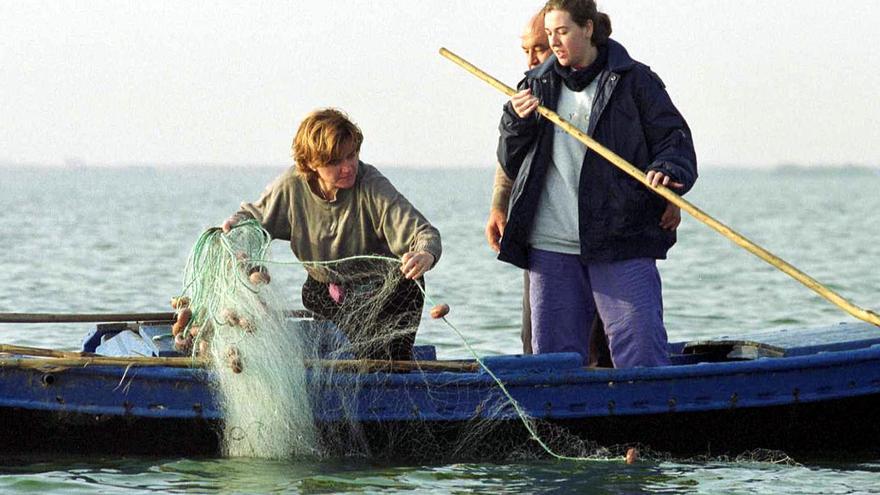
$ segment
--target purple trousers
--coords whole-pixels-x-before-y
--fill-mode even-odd
[[[662,317],[662,300],[660,276],[653,258],[639,258],[615,262],[582,264],[579,256],[532,249],[529,256],[529,271],[532,336],[532,347],[535,354],[557,352],[578,352],[588,363],[591,326],[597,311],[604,323],[614,368],[669,365],[667,336]]]

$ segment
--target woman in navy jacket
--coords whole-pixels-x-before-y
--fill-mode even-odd
[[[653,185],[663,184],[683,194],[691,188],[697,176],[695,153],[689,127],[670,99],[661,80],[647,66],[633,60],[622,45],[608,38],[611,28],[608,16],[597,11],[594,0],[550,0],[545,7],[545,27],[555,56],[526,74],[519,91],[505,107],[501,120],[498,159],[508,176],[514,178],[508,222],[501,243],[500,259],[530,271],[533,335],[532,344],[536,353],[574,351],[586,356],[590,325],[597,310],[605,323],[615,367],[652,366],[668,364],[659,275],[655,264],[675,242],[675,233],[659,226],[666,201],[537,114],[538,103],[553,110],[635,166],[645,171]]]

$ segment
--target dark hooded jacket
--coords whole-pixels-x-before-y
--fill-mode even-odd
[[[697,163],[690,129],[672,102],[661,79],[647,66],[632,59],[621,44],[608,39],[608,63],[598,76],[598,87],[592,107],[588,130],[591,137],[642,171],[658,170],[685,186],[676,193],[683,194],[692,187],[697,177]],[[676,241],[675,233],[661,228],[659,222],[667,201],[592,151],[588,149],[580,173],[578,197],[580,256],[583,263],[617,261],[642,257],[665,259],[667,251]],[[554,124],[536,112],[524,119],[518,118],[509,101],[505,106],[500,125],[498,159],[508,176],[514,179],[508,218],[501,244],[499,259],[523,268],[528,268],[528,239],[552,154]],[[563,82],[554,69],[556,57],[552,56],[544,63],[528,72],[518,89],[529,88],[545,108],[556,110]]]

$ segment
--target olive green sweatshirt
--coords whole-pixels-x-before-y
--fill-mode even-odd
[[[425,251],[433,255],[436,263],[441,255],[441,235],[412,204],[373,166],[360,161],[355,185],[348,189],[338,189],[335,200],[327,201],[315,193],[304,178],[295,174],[295,168],[291,167],[270,184],[256,203],[241,203],[240,217],[254,217],[276,239],[289,240],[294,255],[301,261],[331,261],[359,255],[377,255],[399,257],[410,251]]]

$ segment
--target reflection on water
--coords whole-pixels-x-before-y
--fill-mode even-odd
[[[37,491],[41,493],[264,493],[476,493],[480,494],[587,493],[631,494],[638,493],[677,493],[700,494],[738,493],[807,494],[848,493],[880,493],[876,480],[880,474],[880,464],[822,465],[775,464],[770,462],[738,461],[713,461],[693,462],[672,460],[625,465],[619,462],[596,461],[585,463],[540,460],[499,464],[468,464],[407,466],[375,465],[356,460],[310,463],[281,462],[247,459],[140,459],[75,458],[61,459],[18,458],[8,460],[0,471],[0,491]]]

